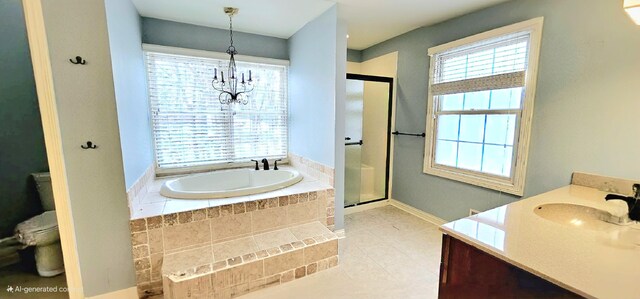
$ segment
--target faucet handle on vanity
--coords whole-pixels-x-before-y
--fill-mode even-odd
[[[251,159],[252,162],[255,162],[255,170],[259,170],[259,165],[257,160]]]
[[[273,170],[278,170],[278,167],[277,162],[282,161],[282,159],[278,159],[274,161],[274,166]]]

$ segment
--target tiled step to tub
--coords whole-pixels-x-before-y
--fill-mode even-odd
[[[232,298],[253,291],[291,281],[338,265],[338,243],[337,236],[318,221],[314,222],[201,247],[165,255],[162,269],[164,298]]]

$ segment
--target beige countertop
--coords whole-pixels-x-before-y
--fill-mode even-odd
[[[568,203],[586,206],[614,212],[620,210],[621,201],[605,202],[604,198],[607,193],[591,188],[574,185],[565,187],[465,218],[451,222],[440,227],[441,231],[498,258],[587,298],[610,298],[615,299],[640,298],[640,224],[636,223],[629,226],[622,226],[607,224],[596,230],[581,228],[579,221],[574,225],[563,225],[541,217],[534,213],[534,209],[543,204],[552,203]]]

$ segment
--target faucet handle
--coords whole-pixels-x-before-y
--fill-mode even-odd
[[[634,197],[636,200],[640,200],[640,184],[634,184],[632,188],[632,189],[634,193]]]
[[[282,159],[278,159],[274,161],[274,166],[273,170],[278,170],[278,167],[277,162],[282,161]]]
[[[259,165],[257,160],[253,159],[250,160],[253,162],[255,162],[255,170],[259,170]]]

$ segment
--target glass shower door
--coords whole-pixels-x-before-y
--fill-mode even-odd
[[[345,206],[353,205],[360,202],[362,151],[362,143],[363,145],[362,135],[364,100],[364,81],[360,80],[347,80],[347,91],[345,117],[346,115],[345,127]]]

